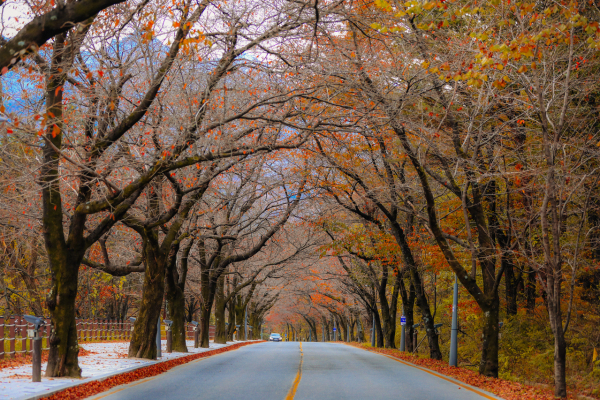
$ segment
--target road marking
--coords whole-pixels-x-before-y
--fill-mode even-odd
[[[289,391],[285,399],[286,400],[293,400],[295,396],[297,389],[301,379],[302,373],[303,358],[303,354],[302,343],[299,344],[301,356],[298,371],[292,386]]]
[[[476,389],[470,387],[465,384],[461,384],[455,380],[450,379],[443,375],[415,365],[404,361],[398,358],[384,354],[375,352],[376,354],[380,354],[391,359],[404,364],[411,367],[418,369],[454,384],[458,386],[465,389],[473,392],[489,400],[498,400],[498,397],[492,397],[483,392]]]

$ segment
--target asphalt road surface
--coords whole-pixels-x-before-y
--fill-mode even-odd
[[[473,390],[455,381],[443,379],[432,374],[381,355],[342,344],[297,342],[268,342],[243,347],[239,349],[179,366],[161,375],[115,388],[91,398],[97,400],[146,400],[163,399],[176,400],[199,399],[203,400],[218,399],[252,400],[275,399],[316,400],[343,399],[461,400],[499,399],[479,389]]]

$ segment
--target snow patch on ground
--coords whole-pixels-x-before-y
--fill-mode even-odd
[[[156,360],[131,359],[127,358],[129,343],[83,343],[79,346],[93,354],[79,357],[79,364],[82,370],[82,379],[60,378],[45,378],[44,374],[47,362],[42,364],[42,382],[35,383],[31,382],[32,364],[26,364],[16,367],[8,367],[0,370],[0,400],[23,399],[48,393],[60,388],[72,386],[77,383],[81,383],[133,369],[193,354],[212,350],[231,345],[238,342],[230,342],[226,344],[217,344],[210,342],[210,349],[193,348],[193,341],[187,341],[188,353],[166,353],[166,341],[162,340],[162,357]]]

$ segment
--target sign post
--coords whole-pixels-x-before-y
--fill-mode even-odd
[[[372,329],[371,336],[371,347],[375,347],[375,314],[373,313]]]
[[[198,322],[196,321],[192,321],[194,336],[194,348],[198,348],[199,346],[199,335]]]
[[[162,357],[161,352],[161,319],[160,315],[159,315],[157,323],[156,346],[157,348],[157,358]]]
[[[400,319],[401,323],[401,334],[400,347],[400,351],[404,352],[405,350],[405,336],[406,316],[404,315],[402,315]]]
[[[246,304],[245,314],[244,325],[244,329],[245,331],[244,336],[244,340],[247,341],[248,339],[248,327],[247,323],[248,315],[247,317],[248,309],[248,305]]]
[[[26,315],[24,317],[27,323],[31,324],[35,327],[32,329],[27,329],[27,336],[31,338],[32,350],[32,382],[41,382],[41,367],[42,345],[42,338],[39,331],[40,329],[45,323],[44,319],[32,316]],[[24,346],[22,350],[27,350]]]
[[[458,322],[458,286],[457,277],[455,274],[452,313],[451,339],[450,349],[449,362],[449,366],[457,366],[457,344]]]
[[[167,339],[166,348],[166,353],[172,353],[172,334],[171,327],[174,321],[170,320],[164,320],[163,322],[165,323],[166,327],[166,341]]]

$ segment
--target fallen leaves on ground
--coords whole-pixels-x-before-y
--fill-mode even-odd
[[[17,354],[13,359],[12,357],[8,358],[0,359],[0,370],[7,368],[14,368],[19,367],[23,365],[32,363],[32,358],[31,354]],[[96,352],[90,351],[80,347],[79,357],[87,356],[97,354]],[[42,351],[42,363],[47,362],[48,360],[48,351]]]
[[[373,348],[367,345],[352,343],[343,343],[356,347],[370,351],[383,354],[438,372],[443,375],[451,377],[474,387],[476,387],[499,396],[507,400],[555,400],[553,390],[549,388],[542,388],[525,385],[517,382],[483,376],[475,372],[465,368],[457,367],[452,367],[445,361],[422,358],[395,349]],[[575,395],[570,395],[568,399],[576,399]]]
[[[73,387],[63,390],[41,400],[73,400],[82,399],[105,391],[117,386],[130,383],[138,380],[161,374],[175,367],[198,359],[207,357],[229,351],[234,350],[247,345],[263,342],[264,341],[255,341],[251,342],[237,343],[226,347],[222,347],[217,349],[178,358],[158,363],[132,371],[114,376],[101,381],[92,381]]]
[[[19,367],[25,364],[29,364],[32,362],[32,358],[30,354],[27,355],[23,354],[17,354],[13,359],[12,357],[8,358],[8,357],[0,360],[0,370],[7,368],[14,368]],[[42,355],[42,362],[46,362],[48,358],[48,352],[43,350]]]

